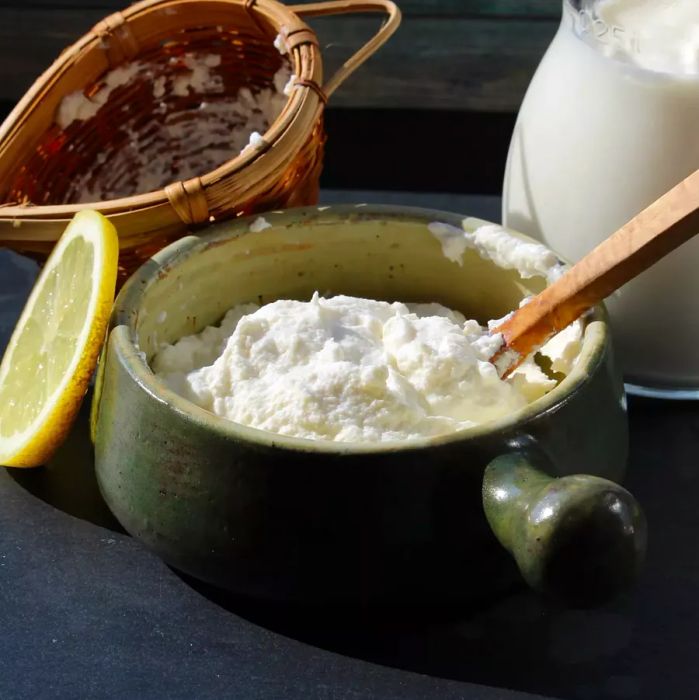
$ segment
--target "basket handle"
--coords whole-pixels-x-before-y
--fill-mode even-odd
[[[347,14],[377,12],[383,12],[387,14],[388,18],[372,39],[347,60],[325,85],[323,91],[327,97],[331,96],[344,81],[369,58],[395,33],[401,22],[401,13],[397,5],[390,0],[327,0],[329,1],[303,4],[291,6],[287,9],[302,17],[316,17],[340,14]]]

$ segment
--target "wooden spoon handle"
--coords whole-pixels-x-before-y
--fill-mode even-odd
[[[634,218],[593,250],[556,281],[491,332],[504,335],[505,345],[494,359],[502,358],[505,364],[499,364],[501,375],[506,376],[529,354],[596,304],[699,232],[699,169]]]

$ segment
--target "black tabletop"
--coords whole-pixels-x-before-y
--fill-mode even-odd
[[[646,509],[650,530],[648,563],[636,591],[611,606],[595,611],[565,611],[518,587],[505,596],[437,619],[409,613],[399,619],[349,620],[332,611],[300,611],[239,600],[176,573],[123,532],[100,499],[93,472],[84,410],[69,439],[49,466],[36,470],[0,470],[0,698],[463,698],[471,700],[506,700],[542,696],[575,700],[692,699],[699,695],[699,548],[699,509],[691,498],[699,483],[699,404],[630,400],[631,452],[628,485]],[[4,345],[36,271],[32,263],[0,250],[0,349]],[[498,215],[497,199],[400,194],[332,193],[325,200],[388,201],[446,208],[494,220]]]

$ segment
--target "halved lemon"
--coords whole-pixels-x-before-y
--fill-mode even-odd
[[[57,243],[38,279],[13,332],[0,366],[0,465],[24,467],[38,466],[46,462],[66,437],[84,397],[104,339],[114,298],[118,263],[118,238],[114,226],[99,213],[87,210],[76,214]]]

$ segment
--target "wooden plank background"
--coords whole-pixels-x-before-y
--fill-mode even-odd
[[[331,106],[349,108],[423,109],[486,112],[513,112],[517,110],[529,80],[559,21],[561,0],[398,0],[405,15],[403,26],[387,46],[345,85],[333,99]],[[13,103],[62,50],[106,14],[125,5],[115,0],[0,0],[0,102]],[[371,17],[346,17],[318,20],[315,24],[322,42],[328,68],[338,64],[369,36],[378,23]]]

